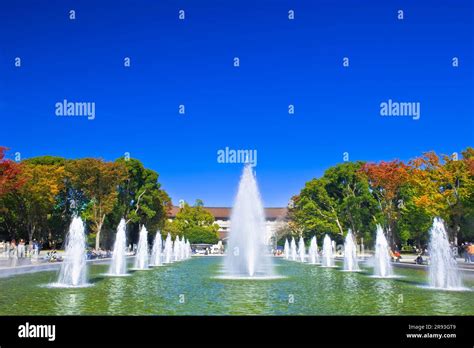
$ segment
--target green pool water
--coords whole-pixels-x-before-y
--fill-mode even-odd
[[[275,258],[276,271],[283,278],[266,280],[239,280],[219,279],[223,259],[219,257],[195,257],[189,260],[144,271],[133,272],[130,276],[114,278],[102,275],[107,271],[108,265],[89,265],[89,275],[92,286],[85,288],[47,288],[47,284],[57,280],[57,272],[41,272],[0,279],[0,315],[474,315],[474,291],[454,292],[423,288],[427,281],[426,271],[396,268],[395,272],[401,278],[391,279],[370,278],[371,269],[365,267],[361,273],[349,273]],[[464,281],[467,287],[474,290],[474,281]]]

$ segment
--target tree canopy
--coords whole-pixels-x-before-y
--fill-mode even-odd
[[[191,243],[206,243],[215,244],[218,240],[218,231],[219,227],[216,223],[213,215],[203,207],[204,204],[202,200],[197,199],[194,205],[192,206],[185,202],[180,209],[174,220],[166,225],[166,231],[170,232],[172,236],[181,235],[190,240]]]
[[[362,238],[369,242],[373,239],[376,223],[382,224],[391,244],[412,244],[421,245],[427,242],[429,229],[434,217],[440,216],[445,220],[452,241],[458,243],[459,237],[465,240],[473,237],[474,217],[474,149],[468,148],[462,152],[462,159],[455,154],[450,156],[445,155],[439,156],[432,151],[405,163],[399,160],[383,161],[378,163],[346,162],[328,168],[320,178],[315,178],[306,183],[299,194],[293,197],[293,206],[289,209],[290,225],[294,235],[302,234],[308,237],[315,235],[321,237],[328,232],[336,239],[341,239],[350,227],[358,239]]]
[[[109,241],[109,235],[113,236],[119,220],[123,217],[127,219],[132,231],[138,231],[139,225],[146,225],[151,231],[164,226],[171,200],[158,182],[159,173],[144,167],[139,160],[134,159],[126,160],[122,158],[113,162],[95,158],[69,159],[52,156],[44,156],[27,159],[19,163],[4,159],[5,147],[0,149],[0,207],[1,211],[0,226],[0,235],[10,238],[40,239],[54,243],[63,241],[69,224],[74,214],[81,216],[87,225],[90,239],[94,239],[96,248]],[[105,238],[101,235],[105,232]]]

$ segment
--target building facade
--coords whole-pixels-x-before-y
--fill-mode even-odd
[[[275,233],[278,227],[278,223],[286,218],[288,208],[272,207],[264,209],[266,221],[265,232],[265,238],[266,244],[271,245],[273,242]],[[230,230],[230,221],[232,208],[226,207],[204,207],[204,209],[210,212],[214,217],[216,222],[219,226],[219,238],[224,244],[227,241]],[[178,206],[173,206],[169,214],[169,219],[173,220],[180,209]]]

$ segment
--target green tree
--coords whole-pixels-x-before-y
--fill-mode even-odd
[[[327,178],[323,177],[318,179],[313,179],[306,183],[298,196],[293,197],[293,207],[288,211],[291,218],[301,229],[307,238],[317,234],[318,239],[326,233],[343,236],[344,232],[342,224],[341,217],[336,200],[330,196],[326,188],[329,182]]]
[[[198,243],[215,244],[217,243],[219,239],[217,233],[205,227],[199,226],[194,226],[189,228],[185,231],[184,236],[188,239],[190,243],[194,244]]]
[[[182,235],[191,241],[193,237],[193,243],[207,243],[210,241],[218,242],[218,231],[219,227],[216,223],[213,215],[203,207],[203,202],[198,199],[195,205],[191,206],[187,203],[184,204],[172,222],[167,224],[167,231],[174,237],[177,235]]]
[[[349,227],[356,238],[363,237],[369,238],[372,233],[375,229],[375,218],[377,213],[377,202],[372,194],[371,194],[367,177],[361,174],[361,169],[365,163],[362,162],[347,162],[337,165],[326,170],[323,177],[327,180],[326,189],[329,196],[332,197],[336,204],[338,213],[341,219],[341,224],[345,233]]]
[[[161,189],[161,185],[158,180],[159,174],[153,170],[145,168],[139,160],[119,158],[116,162],[126,168],[127,174],[126,178],[122,181],[118,187],[118,200],[115,208],[119,217],[124,217],[128,223],[132,223],[140,225],[145,225],[151,231],[155,231],[159,228],[163,228],[169,210],[171,206],[171,200],[166,192]]]
[[[397,222],[397,227],[399,238],[402,244],[403,245],[407,245],[409,241],[410,241],[419,248],[423,247],[428,242],[428,234],[427,232],[432,224],[433,218],[425,208],[416,204],[416,189],[410,184],[405,184],[400,191],[400,196],[402,200],[400,207],[400,216]]]
[[[100,159],[86,158],[69,162],[66,167],[73,187],[82,193],[89,199],[82,215],[85,219],[91,221],[92,225],[92,231],[95,235],[95,248],[99,250],[101,232],[106,216],[111,213],[115,205],[117,198],[117,186],[123,181],[127,174],[123,166],[117,163],[110,162],[106,162]]]

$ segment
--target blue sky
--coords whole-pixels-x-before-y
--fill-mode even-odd
[[[217,151],[221,149],[256,149],[258,153],[257,174],[265,206],[282,206],[312,178],[321,175],[326,168],[342,161],[343,152],[348,152],[351,160],[373,161],[411,158],[429,150],[450,154],[473,145],[473,6],[471,0],[435,1],[286,1],[281,0],[237,1],[91,1],[19,1],[3,0],[0,10],[0,143],[25,158],[47,154],[72,158],[97,156],[111,161],[127,152],[160,173],[160,182],[176,204],[180,198],[192,202],[199,197],[209,206],[230,206],[235,195],[242,165],[217,163]],[[55,116],[55,103],[65,100],[96,103],[96,119],[59,117]],[[402,102],[420,102],[421,117],[416,121],[408,117],[380,117],[380,103],[389,99]],[[123,67],[123,57],[131,57],[131,68]],[[397,20],[397,9],[404,9],[405,20]],[[350,57],[350,67],[342,67],[342,57]],[[186,11],[185,21],[177,19],[180,8]],[[295,115],[288,115],[288,104],[295,104]],[[459,68],[453,68],[450,61],[459,56]],[[177,113],[180,103],[186,106],[186,115]],[[233,57],[240,57],[240,68],[233,67]],[[14,66],[14,57],[21,57],[21,68]],[[76,10],[76,20],[69,20],[70,9]],[[296,12],[292,22],[287,16],[290,8]]]

